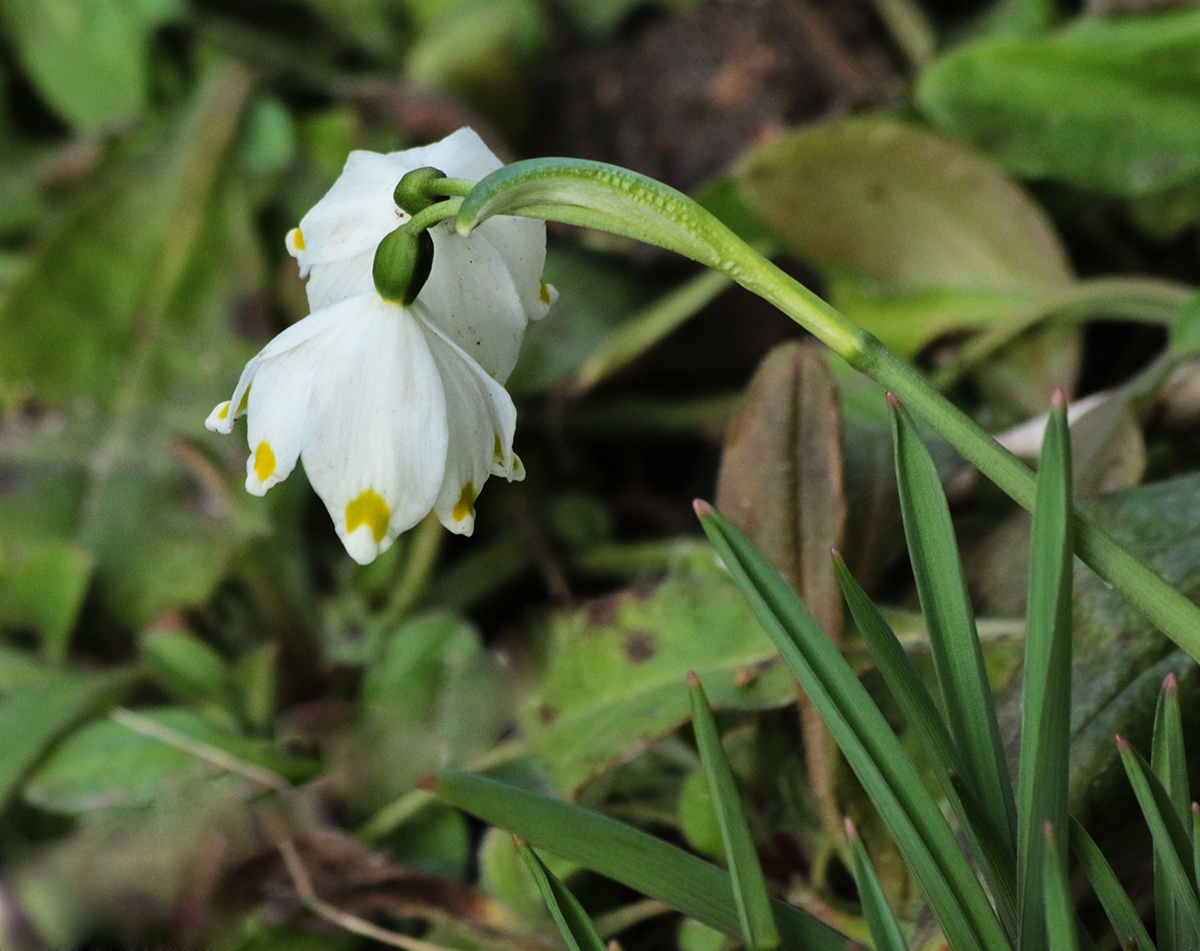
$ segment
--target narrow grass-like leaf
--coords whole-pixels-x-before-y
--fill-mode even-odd
[[[1156,951],[1136,909],[1101,851],[1081,824],[1072,818],[1070,825],[1070,846],[1102,905],[1122,948],[1132,951]]]
[[[761,867],[741,805],[740,797],[701,683],[694,672],[689,672],[688,684],[693,716],[693,726],[703,766],[709,785],[733,885],[733,895],[737,909],[744,943],[750,951],[768,951],[779,946],[779,937],[772,914],[770,901]]]
[[[891,399],[898,485],[907,541],[921,605],[928,626],[931,651],[946,708],[949,728],[963,765],[963,778],[997,826],[999,836],[1015,853],[1016,811],[993,701],[948,507],[935,466],[906,410]]]
[[[1043,866],[1044,899],[1045,931],[1049,947],[1057,951],[1080,951],[1073,907],[1068,886],[1065,850],[1059,842],[1053,826],[1047,822],[1042,833],[1046,846],[1041,851]]]
[[[1007,949],[1009,945],[981,887],[939,809],[888,724],[843,657],[775,569],[735,527],[704,502],[696,502],[698,516],[715,549],[827,726],[874,804],[911,871],[929,901],[950,945],[958,951],[977,949]]]
[[[1194,876],[1198,892],[1200,892],[1200,803],[1193,802],[1191,806],[1193,833],[1193,852]]]
[[[900,642],[883,616],[851,574],[841,557],[834,552],[834,569],[857,628],[873,657],[889,691],[908,725],[914,732],[921,748],[962,826],[974,841],[988,885],[1007,919],[1016,923],[1016,878],[1012,852],[961,781],[962,768],[952,741],[933,699]]]
[[[1173,673],[1166,677],[1156,708],[1151,759],[1151,767],[1162,783],[1177,814],[1186,827],[1190,821],[1187,767],[1176,679]],[[1195,948],[1194,932],[1188,926],[1184,914],[1173,897],[1169,878],[1162,859],[1156,850],[1154,862],[1156,930],[1161,951],[1187,951]]]
[[[876,951],[906,951],[905,944],[898,922],[887,903],[865,847],[858,835],[852,819],[845,819],[845,828],[854,859],[854,876],[864,917],[867,923]]]
[[[570,951],[605,951],[605,945],[585,911],[574,896],[545,865],[528,845],[517,838],[515,843],[567,946]]]
[[[610,818],[568,803],[470,773],[446,773],[438,775],[433,790],[443,799],[490,824],[508,830],[533,845],[595,871],[674,908],[738,940],[742,933],[730,876],[713,865],[648,834]],[[836,932],[805,911],[773,899],[771,905],[781,942],[786,948],[802,948],[806,951],[844,951],[862,948],[858,943]]]
[[[1067,829],[1068,776],[1070,735],[1073,562],[1071,531],[1072,463],[1065,402],[1058,391],[1047,425],[1038,470],[1038,488],[1033,517],[1026,630],[1018,806],[1017,870],[1020,916],[1019,951],[1039,951],[1047,947],[1047,923],[1054,916],[1046,905],[1055,886],[1042,877],[1052,859],[1046,853],[1050,840],[1045,829]]]
[[[1179,820],[1168,792],[1139,754],[1134,751],[1123,737],[1117,736],[1117,743],[1120,756],[1152,835],[1156,859],[1161,858],[1164,874],[1177,908],[1192,930],[1200,931],[1200,905],[1194,873],[1195,861],[1192,837]]]

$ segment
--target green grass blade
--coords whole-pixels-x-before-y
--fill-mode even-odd
[[[1005,918],[1016,927],[1016,875],[1012,852],[1000,839],[993,823],[985,819],[985,814],[961,783],[962,768],[952,741],[933,699],[900,642],[885,619],[849,571],[842,558],[834,553],[835,573],[859,632],[871,653],[890,693],[928,761],[962,826],[971,836],[989,886]]]
[[[1190,821],[1187,768],[1176,680],[1174,674],[1168,674],[1157,702],[1154,724],[1151,761],[1151,769],[1162,782],[1175,811],[1186,827]],[[1194,933],[1189,929],[1184,913],[1172,896],[1172,888],[1162,858],[1156,853],[1154,862],[1156,930],[1161,951],[1187,951],[1196,947]]]
[[[1200,892],[1200,803],[1193,802],[1191,806],[1193,833],[1193,848],[1194,876],[1196,883],[1198,892]]]
[[[862,908],[876,951],[907,951],[898,922],[887,903],[865,847],[858,835],[851,819],[845,819],[846,834],[851,846],[854,862],[854,875]]]
[[[433,789],[440,797],[489,824],[510,831],[526,841],[615,880],[738,940],[742,933],[729,875],[716,867],[672,845],[625,824],[574,805],[473,774],[447,773],[437,776]],[[862,946],[828,927],[808,913],[773,899],[771,904],[778,932],[784,947],[809,951],[848,951]]]
[[[1046,828],[1067,829],[1067,814],[1071,695],[1073,560],[1071,530],[1072,464],[1065,403],[1059,391],[1048,422],[1038,469],[1038,488],[1033,516],[1022,703],[1022,740],[1018,789],[1018,832],[1017,873],[1020,916],[1019,951],[1043,951],[1047,946],[1047,925],[1052,913],[1045,905],[1054,887],[1042,877],[1049,861]]]
[[[1156,859],[1161,858],[1165,878],[1169,885],[1171,897],[1190,929],[1200,932],[1200,899],[1197,894],[1197,884],[1194,879],[1195,859],[1191,836],[1180,821],[1167,790],[1145,762],[1119,735],[1117,741],[1120,756],[1152,835]]]
[[[1040,851],[1043,862],[1043,873],[1041,877],[1045,887],[1043,906],[1045,917],[1045,931],[1049,947],[1059,951],[1080,951],[1073,907],[1068,885],[1065,852],[1051,824],[1046,822],[1043,833],[1046,847]]]
[[[927,620],[931,650],[945,705],[950,730],[963,765],[963,778],[997,826],[999,836],[1015,853],[1016,831],[1016,809],[992,697],[947,503],[934,465],[905,409],[891,399],[897,475],[905,531],[922,610]]]
[[[1132,951],[1156,951],[1136,909],[1101,851],[1081,824],[1072,818],[1070,828],[1070,846],[1102,905],[1122,948]]]
[[[780,940],[772,913],[770,900],[761,867],[741,805],[740,797],[701,683],[694,672],[688,672],[688,685],[692,708],[694,732],[711,793],[733,885],[733,894],[741,926],[743,942],[750,951],[767,950],[778,947]]]
[[[945,820],[879,709],[834,645],[796,597],[792,589],[746,537],[708,505],[699,502],[695,505],[704,529],[753,610],[829,729],[880,815],[931,906],[951,946],[960,951],[1009,948],[993,910]]]
[[[604,943],[584,910],[575,897],[553,874],[530,847],[519,839],[513,839],[518,851],[521,855],[566,944],[569,951],[606,951]]]

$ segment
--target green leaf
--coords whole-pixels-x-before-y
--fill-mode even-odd
[[[517,847],[562,936],[570,951],[605,951],[605,945],[586,913],[575,897],[546,866],[530,847],[518,842]]]
[[[1054,930],[1046,931],[1050,922],[1057,924],[1058,911],[1048,904],[1060,885],[1044,878],[1052,864],[1058,877],[1066,875],[1059,856],[1049,854],[1053,847],[1046,830],[1067,828],[1071,705],[1073,557],[1071,531],[1072,460],[1065,402],[1059,392],[1047,425],[1038,470],[1038,490],[1033,517],[1022,700],[1021,741],[1018,793],[1017,870],[1021,951],[1058,947]]]
[[[178,3],[143,4],[124,0],[41,0],[31,3],[20,0],[3,0],[0,5],[7,36],[13,41],[24,68],[51,108],[78,130],[90,131],[138,116],[148,99],[149,41],[155,28],[181,11]]]
[[[1010,847],[997,836],[994,826],[962,781],[962,767],[949,734],[933,699],[904,648],[890,626],[853,577],[840,555],[835,555],[834,568],[858,630],[870,650],[890,693],[909,727],[913,730],[920,748],[963,827],[974,841],[992,892],[1007,915],[1016,915],[1015,871]]]
[[[824,268],[852,272],[871,279],[890,292],[952,288],[974,291],[1025,291],[1064,286],[1072,277],[1064,250],[1047,216],[1016,183],[978,154],[921,127],[886,117],[859,117],[805,127],[750,153],[737,169],[743,195],[795,254]]]
[[[44,654],[51,660],[61,662],[66,655],[70,637],[81,609],[93,568],[93,560],[88,552],[70,543],[38,540],[30,544],[0,549],[0,624],[28,624],[40,634]]]
[[[822,717],[883,820],[909,868],[925,894],[950,944],[961,951],[978,948],[998,951],[1008,946],[990,905],[936,803],[922,785],[919,776],[884,717],[826,634],[813,620],[788,585],[737,529],[707,505],[696,503],[702,525],[757,616]]]
[[[695,736],[713,800],[726,858],[733,884],[733,893],[741,926],[743,940],[749,950],[776,948],[779,944],[779,936],[772,915],[769,895],[753,840],[742,808],[740,796],[700,680],[693,672],[688,674],[688,684]]]
[[[126,670],[114,670],[103,674],[75,674],[49,685],[14,691],[0,701],[0,735],[6,739],[0,746],[0,808],[5,806],[20,781],[62,735],[80,720],[113,702],[135,682],[135,675]]]
[[[141,653],[155,677],[165,689],[183,701],[210,701],[228,707],[233,702],[234,684],[228,664],[211,646],[186,630],[159,628],[146,631],[140,638]]]
[[[846,832],[854,858],[854,875],[864,916],[867,922],[876,951],[906,951],[906,945],[898,923],[887,902],[865,847],[851,820],[846,819]]]
[[[1200,905],[1194,873],[1195,860],[1191,835],[1184,830],[1168,792],[1139,754],[1134,751],[1123,737],[1117,736],[1117,744],[1121,759],[1153,838],[1156,859],[1161,861],[1170,892],[1183,919],[1193,931],[1200,931]]]
[[[1196,294],[1179,312],[1169,327],[1171,349],[1182,357],[1200,353],[1200,294]]]
[[[1177,816],[1186,827],[1190,821],[1188,786],[1188,773],[1176,677],[1170,673],[1165,679],[1155,712],[1151,762],[1151,768],[1166,790]],[[1155,852],[1155,898],[1156,934],[1163,951],[1185,951],[1196,946],[1195,930],[1188,925],[1186,914],[1173,897],[1171,883],[1163,859]]]
[[[221,773],[215,766],[200,759],[193,754],[136,731],[111,719],[104,719],[85,726],[62,743],[31,776],[25,788],[25,798],[36,806],[68,815],[78,815],[104,808],[146,805],[161,795],[165,786],[190,774]],[[316,763],[275,753],[269,741],[244,737],[186,708],[139,709],[139,714],[157,725],[297,781],[309,779],[315,771]]]
[[[1047,845],[1040,851],[1043,864],[1041,881],[1044,885],[1043,903],[1045,933],[1049,947],[1059,951],[1079,951],[1079,943],[1072,900],[1067,879],[1066,854],[1052,825],[1045,823],[1042,833]],[[1024,948],[1024,932],[1021,939]]]
[[[1081,824],[1072,818],[1070,822],[1070,846],[1100,901],[1122,947],[1135,948],[1139,951],[1157,951],[1142,922],[1141,917],[1100,850]]]
[[[687,695],[679,686],[687,671],[694,670],[703,678],[714,709],[762,710],[783,706],[795,700],[795,684],[727,575],[714,565],[711,551],[706,548],[674,567],[655,590],[613,594],[582,608],[550,614],[545,650],[546,666],[519,715],[531,748],[545,761],[559,788],[576,796],[584,786],[619,762],[624,762],[688,720],[691,712]]]
[[[435,791],[445,800],[488,823],[506,829],[532,844],[593,870],[660,901],[732,937],[742,937],[730,876],[712,865],[650,835],[609,818],[562,801],[545,797],[477,775],[449,772],[438,776]],[[848,951],[854,944],[802,910],[772,899],[776,926],[785,946],[820,951]]]
[[[1200,172],[1200,119],[1193,105],[1200,94],[1200,10],[1179,10],[1152,15],[1111,18],[1082,17],[1056,34],[1046,37],[988,40],[965,44],[937,60],[918,80],[917,101],[922,111],[940,131],[983,148],[1021,177],[1054,178],[1089,189],[1127,196],[1144,195],[1195,179]]]
[[[999,839],[1015,851],[1016,811],[987,674],[947,503],[934,465],[905,409],[893,402],[893,428],[897,476],[907,542],[921,604],[928,627],[932,654],[946,709],[949,729],[962,764],[962,778],[994,825]]]

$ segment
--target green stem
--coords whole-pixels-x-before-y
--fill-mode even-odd
[[[457,221],[458,234],[465,235],[493,214],[522,215],[608,231],[674,251],[724,273],[749,290],[771,302],[861,372],[886,387],[1022,507],[1031,507],[1035,493],[1034,473],[939,393],[920,374],[885,348],[878,339],[851,323],[839,312],[753,250],[716,217],[683,194],[645,176],[619,167],[576,159],[550,158],[513,163],[487,175],[464,200]],[[1200,608],[1170,586],[1076,509],[1073,513],[1075,553],[1193,658],[1200,661]]]
[[[448,218],[456,217],[462,204],[462,198],[452,198],[432,205],[419,212],[401,226],[408,232],[417,234]],[[439,183],[447,181],[446,179],[438,179]]]
[[[453,197],[464,197],[474,188],[477,182],[472,180],[448,177],[431,180],[426,190],[430,197],[448,196]]]
[[[888,389],[1024,509],[1032,509],[1036,488],[1035,473],[931,386],[917,371],[886,349],[875,337],[850,323],[845,317],[770,262],[756,254],[729,231],[722,248],[729,265],[722,268],[746,288],[768,300],[827,345],[855,368]],[[1200,608],[1165,582],[1076,508],[1074,529],[1075,549],[1080,558],[1192,657],[1200,662]]]

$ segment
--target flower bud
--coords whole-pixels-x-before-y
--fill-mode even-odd
[[[382,299],[407,306],[414,301],[424,286],[432,267],[434,252],[433,240],[426,229],[414,234],[402,226],[384,237],[376,251],[372,270],[375,288]]]
[[[393,198],[397,207],[411,216],[417,214],[442,199],[429,196],[427,188],[428,184],[440,178],[446,178],[445,173],[431,166],[427,166],[416,169],[405,174],[395,188]]]

